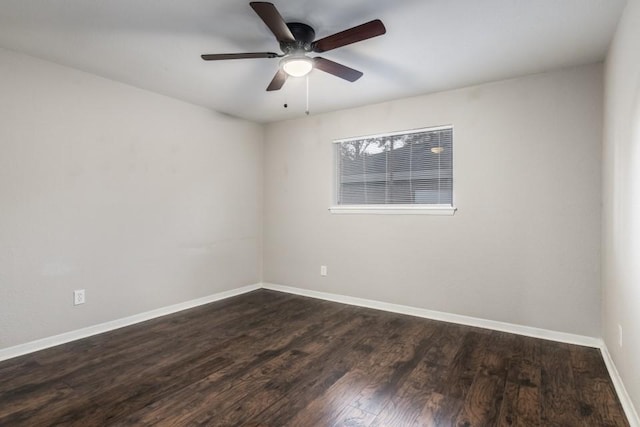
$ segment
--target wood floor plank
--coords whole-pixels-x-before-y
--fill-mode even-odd
[[[106,425],[126,416],[164,397],[169,396],[198,380],[230,365],[232,361],[223,357],[207,358],[200,357],[200,363],[194,366],[190,361],[168,365],[163,369],[157,369],[150,375],[140,376],[126,387],[115,387],[110,390],[92,395],[90,400],[85,405],[76,407],[74,411],[57,418],[49,417],[53,424],[59,424],[83,426],[88,419],[93,421],[98,425]]]
[[[570,361],[570,352],[569,345],[559,343],[552,345],[543,345],[541,349],[541,423],[546,426],[576,426],[583,425],[580,416],[580,407],[572,369]]]
[[[218,416],[221,406],[232,404],[246,395],[245,383],[252,385],[255,378],[266,378],[279,363],[294,363],[296,358],[301,358],[305,353],[298,348],[308,345],[317,345],[316,340],[322,340],[322,332],[331,331],[334,335],[344,333],[350,326],[348,322],[351,315],[343,310],[339,310],[327,318],[321,318],[298,331],[287,333],[273,337],[269,343],[254,342],[246,345],[243,356],[236,357],[234,364],[185,388],[178,393],[156,402],[127,418],[124,422],[128,424],[136,423],[141,424],[153,422],[158,419],[158,408],[171,408],[172,414],[166,422],[183,423],[195,418],[202,418]],[[189,396],[201,396],[202,399],[194,402]],[[264,368],[264,375],[260,374]]]
[[[440,383],[436,385],[436,389],[441,395],[445,396],[440,407],[436,412],[436,418],[441,425],[455,425],[458,414],[462,411],[466,397],[480,364],[481,350],[484,347],[481,341],[489,336],[486,331],[482,331],[472,328],[465,328],[459,337],[461,344],[452,361],[445,376]]]
[[[366,412],[358,408],[348,405],[339,413],[332,425],[334,427],[367,427],[371,425],[376,416]]]
[[[385,324],[381,323],[379,328],[370,328],[366,336],[361,336],[359,341],[355,343],[349,353],[353,358],[349,372],[303,409],[290,421],[291,425],[307,424],[312,425],[333,425],[346,406],[356,404],[361,396],[362,390],[370,386],[370,372],[392,361],[397,361],[398,352],[405,342],[405,334],[419,333],[431,329],[420,326],[412,333],[407,322],[397,321],[406,319],[396,319]],[[378,332],[384,330],[384,335]]]
[[[513,336],[499,332],[493,332],[488,339],[483,340],[484,345],[476,349],[480,363],[472,382],[466,394],[465,403],[458,417],[456,425],[495,425],[502,402],[508,371],[508,363],[512,354]]]
[[[607,376],[606,367],[598,349],[587,349],[574,347],[570,347],[571,362],[581,416],[586,425],[596,425],[605,427],[627,425],[628,421],[621,416],[622,410],[610,382],[606,380]]]
[[[131,425],[294,426],[564,426],[629,426],[598,350],[345,305],[266,290],[260,290],[24,356],[0,363],[0,426],[127,426]]]
[[[206,415],[198,418],[199,422],[218,422],[224,425],[237,425],[244,419],[252,419],[287,396],[295,384],[314,370],[313,364],[316,356],[328,365],[334,365],[338,360],[347,357],[348,345],[359,338],[357,331],[364,320],[358,316],[349,321],[345,321],[331,328],[331,333],[303,343],[302,342],[291,348],[283,359],[270,361],[248,377],[248,381],[243,381],[234,390],[233,395],[228,395],[225,403],[221,405],[217,414],[209,408]]]
[[[412,426],[416,427],[421,426],[435,426],[442,425],[439,421],[438,413],[440,408],[445,406],[444,403],[447,397],[435,392],[431,392],[426,398],[423,404],[423,406],[420,412],[413,422]],[[459,405],[450,405],[453,407],[461,407],[461,401]]]
[[[332,389],[339,393],[342,387],[349,383],[350,379],[357,378],[361,369],[362,361],[367,361],[371,355],[376,352],[377,345],[386,338],[385,334],[403,326],[403,319],[397,316],[385,317],[372,310],[364,309],[359,309],[360,315],[364,316],[364,325],[356,339],[349,343],[345,343],[342,352],[334,354],[330,359],[326,359],[324,363],[315,365],[301,376],[292,387],[290,391],[290,398],[283,399],[260,414],[258,420],[270,420],[278,425],[310,425],[317,424],[324,417],[334,417],[347,403],[338,400],[330,393]],[[328,406],[333,402],[339,407]],[[324,423],[331,424],[326,419]],[[351,374],[345,379],[347,373]],[[324,379],[318,382],[318,378]]]
[[[87,398],[78,394],[72,389],[63,383],[52,385],[46,389],[40,389],[34,392],[22,392],[6,397],[1,400],[0,410],[0,425],[5,426],[19,425],[30,426],[42,426],[51,425],[50,421],[51,417],[55,417],[66,413],[78,406],[86,402]],[[40,408],[49,407],[50,408],[47,414],[43,414]],[[66,401],[67,405],[54,405],[60,401]]]
[[[397,392],[415,368],[419,364],[430,345],[432,335],[435,333],[436,327],[434,323],[428,323],[428,327],[421,327],[415,328],[413,324],[408,325],[402,335],[405,339],[386,350],[385,359],[368,375],[369,383],[363,389],[351,405],[362,409],[367,412],[378,415],[388,402]]]
[[[413,425],[417,423],[428,425],[435,423],[435,414],[428,411],[426,407],[432,404],[440,395],[434,391],[436,385],[440,384],[447,373],[460,347],[461,343],[455,333],[458,329],[443,323],[438,326],[431,338],[429,349],[425,352],[422,360],[411,373],[396,394],[391,398],[372,424],[374,426],[399,425]]]
[[[521,336],[516,336],[514,346],[516,353],[509,363],[507,378],[502,404],[497,424],[499,426],[519,426],[523,427],[530,426],[541,426],[540,393],[541,376],[540,357],[540,341]]]

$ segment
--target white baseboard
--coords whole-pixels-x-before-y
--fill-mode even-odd
[[[602,340],[598,338],[549,330],[502,322],[449,313],[414,307],[366,299],[304,289],[263,282],[262,287],[268,289],[326,300],[347,304],[414,316],[487,329],[511,333],[537,338],[597,348],[602,347]]]
[[[628,420],[631,427],[640,427],[640,418],[628,393],[610,354],[604,341],[600,349],[601,349],[602,356],[611,378],[617,394],[620,400]]]
[[[3,349],[0,349],[0,361],[6,360],[12,358],[48,348],[73,341],[124,327],[159,317],[227,298],[253,291],[261,288],[261,284],[254,284],[221,292],[204,297],[168,306],[138,314],[95,325],[72,331]]]
[[[489,329],[556,341],[599,348],[603,348],[602,339],[501,322],[413,307],[371,300],[268,283],[261,283],[242,287],[214,294],[204,297],[126,317],[22,344],[0,350],[0,361],[4,360],[113,330],[209,303],[245,293],[262,288],[341,303],[420,317],[470,326]]]

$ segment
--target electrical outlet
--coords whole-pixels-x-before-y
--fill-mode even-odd
[[[320,268],[320,275],[323,276],[327,276],[327,266],[322,265]]]
[[[619,341],[618,339],[619,347],[622,347],[623,345],[623,335],[622,326],[619,324],[618,323]]]
[[[74,305],[78,305],[86,303],[85,298],[85,291],[86,290],[83,289],[79,290],[74,290],[73,294],[74,298]]]

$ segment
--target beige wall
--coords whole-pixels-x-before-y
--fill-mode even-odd
[[[273,283],[389,302],[590,336],[600,336],[600,183],[602,123],[602,65],[592,65],[571,69],[267,125],[265,155],[264,281]],[[328,213],[333,185],[332,139],[439,125],[454,124],[455,199],[458,211],[453,217],[385,215],[340,215]],[[319,276],[319,266],[328,265],[328,277]]]
[[[606,63],[604,163],[603,176],[604,199],[603,220],[603,328],[604,339],[636,409],[640,410],[640,291],[640,0],[631,0],[628,4],[619,26]],[[622,327],[623,337],[622,348],[619,344],[618,324]]]
[[[0,49],[0,348],[111,320],[260,281],[262,127],[234,119],[198,107],[35,59]],[[73,307],[72,289],[86,289],[87,304]]]

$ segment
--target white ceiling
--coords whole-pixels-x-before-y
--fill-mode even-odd
[[[386,35],[324,53],[324,57],[363,71],[365,75],[353,84],[317,70],[310,74],[310,105],[312,114],[437,91],[603,60],[626,0],[274,0],[274,4],[286,20],[306,23],[315,28],[317,39],[376,18],[382,19],[387,29]],[[305,115],[305,78],[289,79],[280,92],[264,91],[278,68],[278,58],[207,62],[200,59],[202,53],[280,51],[273,35],[249,6],[249,1],[222,0],[0,0],[0,46],[28,54],[257,122],[267,122]]]

